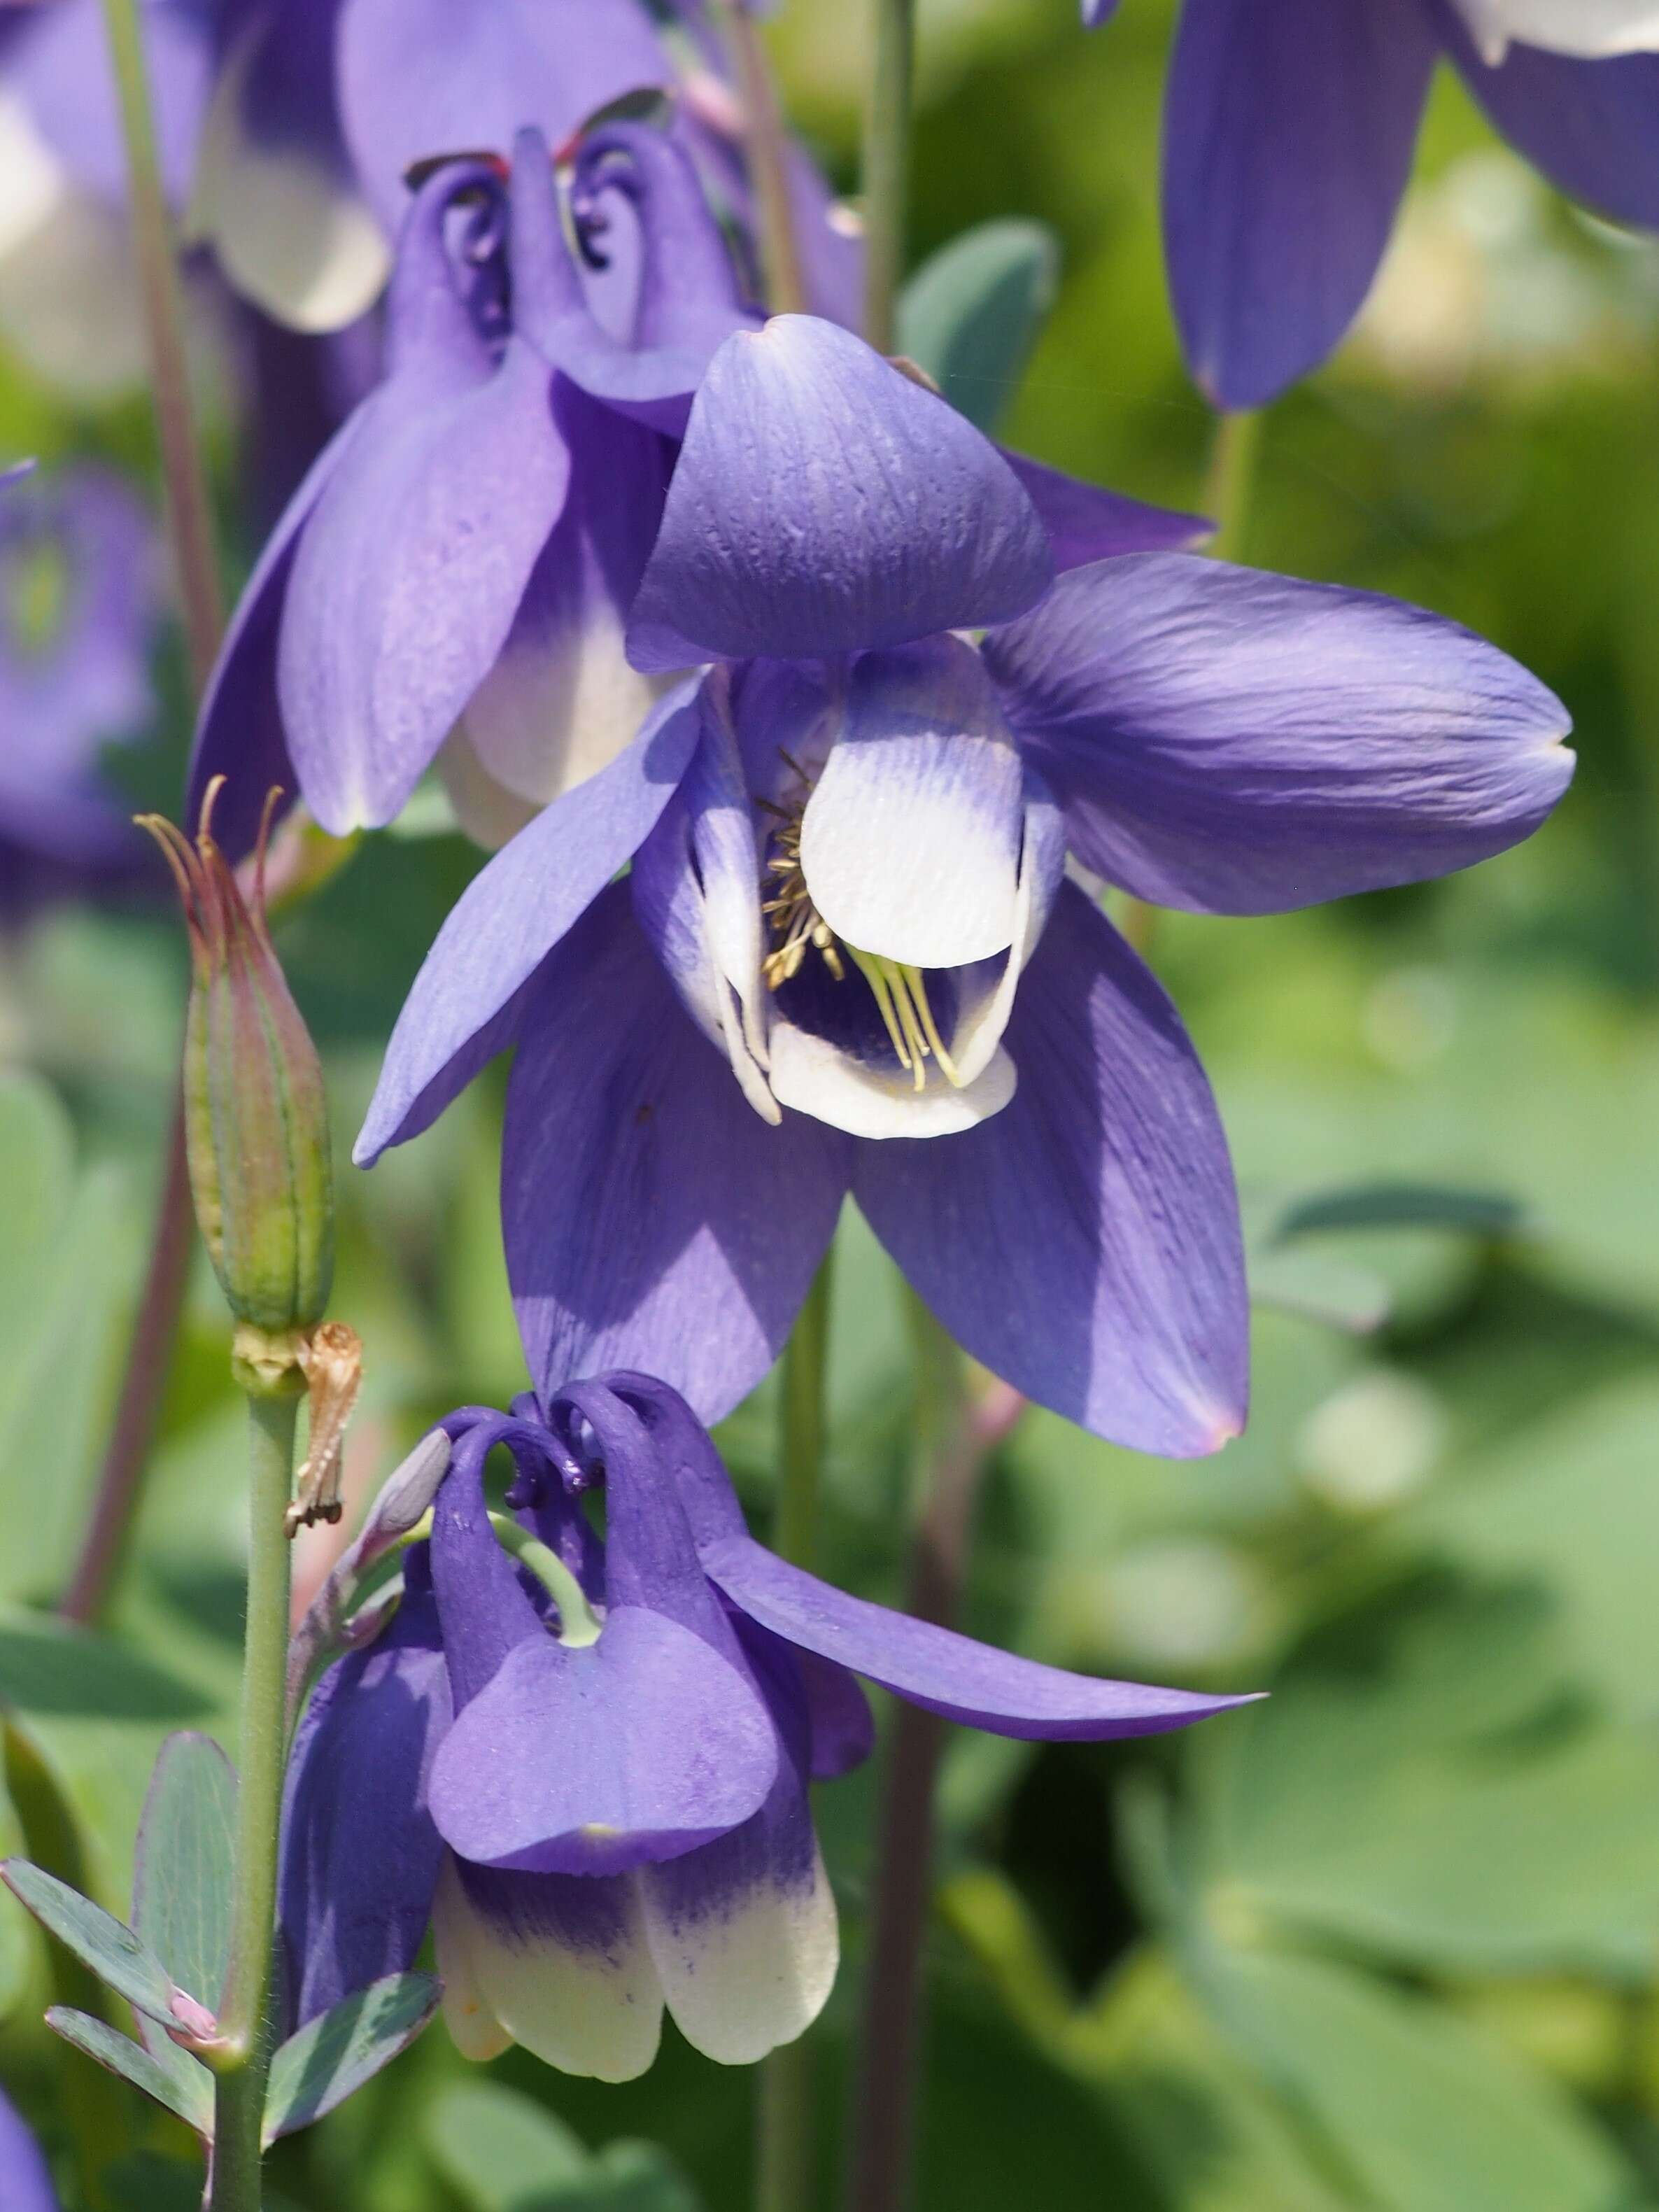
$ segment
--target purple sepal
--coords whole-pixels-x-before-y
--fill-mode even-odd
[[[1459,70],[1498,131],[1563,191],[1616,220],[1649,228],[1659,228],[1659,55],[1642,53],[1590,60],[1549,52],[1519,43],[1511,45],[1502,64],[1490,68],[1481,62],[1452,9],[1445,9],[1445,34]]]
[[[502,1206],[508,1268],[528,1365],[542,1395],[623,1358],[660,1371],[710,1420],[721,1417],[759,1381],[778,1354],[834,1230],[850,1172],[848,1139],[801,1115],[770,1128],[756,1118],[722,1057],[684,1014],[631,910],[628,885],[607,890],[544,967],[524,1015],[522,1039],[509,1088],[503,1148]]]
[[[388,312],[388,379],[362,409],[295,550],[277,647],[278,689],[292,756],[311,810],[332,835],[386,823],[399,810],[504,645],[534,563],[563,505],[571,464],[550,412],[550,368],[524,337],[511,334],[495,361],[456,285],[445,226],[462,195],[495,189],[489,172],[459,163],[429,179],[413,206],[400,247]]]
[[[1047,537],[1032,502],[999,452],[945,402],[917,386],[844,329],[806,316],[781,315],[757,333],[738,333],[720,348],[697,393],[655,549],[629,623],[629,653],[640,668],[677,668],[709,657],[820,659],[1013,617],[1039,599],[1054,574]]]
[[[1056,573],[1062,573],[1101,559],[1126,554],[1190,548],[1212,535],[1215,526],[1209,520],[1143,502],[1070,476],[1003,447],[1004,458],[1029,495],[1049,536]]]
[[[1188,367],[1217,406],[1238,410],[1262,406],[1329,356],[1360,307],[1380,263],[1405,186],[1438,43],[1427,9],[1395,0],[1207,0],[1182,8],[1169,80],[1164,138],[1164,225],[1170,284]]]
[[[4,2094],[0,2093],[0,2197],[9,2212],[59,2212],[59,2202],[44,2154],[34,2136]]]
[[[1148,970],[1079,889],[1066,883],[1020,988],[1005,1039],[1019,1078],[1011,1102],[967,1133],[860,1145],[854,1193],[876,1233],[947,1330],[977,1359],[1025,1395],[1117,1443],[1177,1458],[1212,1452],[1242,1428],[1247,1396],[1248,1314],[1237,1199],[1224,1136],[1200,1065],[1176,1012]]]
[[[643,842],[684,774],[701,727],[694,687],[688,684],[666,696],[634,742],[615,762],[544,811],[476,878],[447,919],[400,1012],[354,1158],[368,1165],[386,1146],[420,1133],[514,1034],[522,995],[544,959]]]
[[[285,1790],[279,1889],[279,1938],[285,1958],[290,2033],[380,1977],[413,1967],[429,1920],[442,1846],[425,1802],[426,1778],[452,1715],[449,1686],[423,1547],[404,1557],[404,1594],[390,1626],[371,1648],[338,1660],[320,1679],[296,1733]]]
[[[1152,902],[1202,912],[1261,915],[1439,875],[1502,853],[1538,829],[1566,788],[1575,762],[1561,742],[1571,723],[1562,702],[1514,660],[1457,624],[1387,598],[1174,555],[1109,562],[1066,576],[1037,611],[988,639],[985,655],[1024,748],[1065,806],[1071,847],[1087,867]]]

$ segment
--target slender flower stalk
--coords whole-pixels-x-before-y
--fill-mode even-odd
[[[897,1709],[887,1748],[878,1820],[876,1882],[856,2094],[853,2149],[844,2201],[850,2212],[899,2212],[910,2201],[918,2068],[921,1967],[932,1881],[934,1791],[945,1740],[945,1723],[937,1714],[906,1704]],[[916,1357],[916,1518],[904,1610],[913,1617],[949,1628],[955,1621],[968,1561],[974,1512],[989,1458],[1025,1408],[1020,1395],[999,1383],[977,1404],[968,1395],[963,1354],[913,1291],[908,1296]]]
[[[802,312],[808,304],[790,193],[787,143],[777,90],[757,23],[744,0],[720,0],[719,10],[735,70],[744,117],[745,146],[759,223],[759,241],[766,305],[772,313]]]
[[[822,1262],[782,1357],[780,1434],[780,1480],[771,1547],[790,1564],[811,1570],[814,1563],[826,1418],[825,1400],[834,1250]],[[815,2164],[812,2044],[805,2037],[775,2051],[763,2063],[758,2087],[756,2212],[795,2212],[809,2200]]]
[[[151,361],[154,404],[167,497],[167,522],[196,697],[201,698],[210,676],[223,624],[211,514],[187,371],[181,289],[158,161],[155,130],[136,0],[102,0],[127,153],[133,225]],[[185,1112],[182,1094],[175,1106],[148,1263],[115,1415],[87,1531],[61,1609],[69,1620],[89,1623],[100,1616],[112,1585],[139,1494],[143,1468],[157,1416],[188,1279],[191,1248],[190,1192],[185,1159]]]
[[[1243,561],[1248,542],[1250,504],[1255,486],[1263,418],[1261,410],[1243,412],[1220,412],[1217,418],[1206,503],[1216,526],[1216,533],[1207,550],[1218,560]]]
[[[895,344],[896,301],[904,268],[908,210],[915,37],[915,0],[874,0],[874,47],[866,116],[863,167],[866,238],[866,337],[879,352],[892,353]]]
[[[262,2118],[272,2047],[269,2014],[284,1751],[290,1574],[289,1540],[285,1524],[289,1503],[299,1398],[289,1376],[274,1394],[250,1394],[250,1552],[241,1711],[241,1753],[230,1960],[221,2022],[223,2053],[216,2060],[215,2150],[207,2212],[259,2212]]]

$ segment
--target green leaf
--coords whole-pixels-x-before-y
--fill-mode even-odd
[[[133,1910],[135,1930],[153,1948],[176,1984],[216,2012],[227,1969],[232,1917],[237,1777],[229,1759],[211,1737],[182,1731],[167,1739],[155,1763],[138,1832]]]
[[[1370,1334],[1389,1320],[1391,1301],[1388,1285],[1370,1269],[1317,1253],[1273,1248],[1251,1254],[1248,1270],[1251,1301],[1355,1335]]]
[[[1379,1182],[1298,1197],[1283,1206],[1272,1230],[1273,1240],[1282,1242],[1315,1234],[1355,1231],[1435,1229],[1455,1231],[1486,1237],[1504,1238],[1520,1235],[1528,1225],[1528,1210],[1519,1200],[1505,1194],[1425,1184]]]
[[[395,2058],[422,2031],[435,2009],[441,1986],[430,1974],[406,1973],[386,1976],[348,1997],[306,2026],[280,2047],[273,2061],[264,2114],[264,2136],[267,2144],[319,2118]]]
[[[90,1899],[27,1860],[13,1858],[0,1867],[0,1875],[28,1911],[102,1982],[139,2010],[164,2023],[177,2021],[172,2008],[175,1988],[161,1960],[137,1935]]]
[[[203,2186],[199,2161],[194,2166],[143,2151],[106,2169],[102,2178],[103,2190],[117,2212],[200,2212]],[[264,2200],[264,2212],[275,2212],[274,2201],[267,2192]]]
[[[426,2146],[444,2179],[475,2212],[532,2212],[551,2191],[586,2179],[592,2161],[584,2143],[564,2123],[526,2096],[492,2083],[477,2082],[449,2088],[436,2100],[424,2125]]]
[[[1059,284],[1059,248],[1053,234],[1041,223],[1011,219],[988,222],[966,233],[933,255],[907,283],[897,309],[898,349],[928,373],[955,406],[981,429],[990,430],[1012,399],[1042,322],[1053,307]]]
[[[64,2006],[52,2006],[45,2015],[47,2025],[66,2042],[175,2113],[204,2139],[211,2136],[214,2113],[213,2080],[206,2068],[181,2050],[178,2055],[184,2063],[181,2070],[162,2065],[150,2051],[99,2019]]]
[[[1575,1707],[1570,1658],[1550,1600],[1536,1589],[1470,1586],[1443,1574],[1396,1585],[1310,1639],[1290,1659],[1266,1702],[1233,1717],[1194,1752],[1200,1854],[1211,1917],[1226,1929],[1288,1928],[1330,1936],[1408,1965],[1450,1972],[1583,1971],[1635,1978],[1646,1972],[1659,1916],[1659,1758],[1644,1737]]]
[[[470,2083],[445,2092],[426,2123],[427,2148],[444,2179],[473,2212],[700,2212],[697,2196],[665,2153],[653,2143],[617,2141],[594,2157],[566,2124],[530,2098],[493,2083]]]
[[[1271,2081],[1325,2166],[1345,2175],[1351,2197],[1378,2212],[1468,2212],[1472,2206],[1502,2206],[1504,2212],[1613,2212],[1637,2201],[1634,2180],[1603,2136],[1550,2086],[1432,2002],[1401,1996],[1346,1967],[1308,1958],[1236,1953],[1214,1966],[1206,1994],[1237,2052]]]

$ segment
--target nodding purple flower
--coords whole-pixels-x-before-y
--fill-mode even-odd
[[[245,848],[268,784],[295,784],[324,827],[337,835],[392,819],[438,754],[464,819],[486,842],[498,842],[544,804],[623,750],[662,687],[625,659],[623,628],[659,521],[676,439],[709,356],[748,317],[726,243],[684,153],[669,136],[637,125],[611,124],[581,141],[562,194],[541,134],[520,133],[509,178],[482,158],[447,161],[422,185],[406,220],[389,301],[386,380],[352,414],[294,498],[248,584],[205,704],[192,776],[198,792],[216,772],[229,777],[222,832],[234,852]]]
[[[147,851],[125,806],[100,774],[100,752],[143,733],[154,710],[148,663],[161,611],[162,577],[155,528],[142,503],[118,477],[94,466],[21,480],[0,477],[0,910],[15,913],[47,897],[125,886],[148,870]]]
[[[1180,1728],[1242,1701],[1067,1674],[848,1595],[753,1542],[718,1453],[681,1398],[654,1379],[622,1372],[556,1394],[543,1420],[528,1401],[510,1419],[471,1409],[446,1421],[454,1452],[434,1504],[431,1540],[405,1554],[404,1601],[389,1630],[325,1674],[297,1736],[284,1826],[281,1923],[298,2020],[412,1960],[434,1917],[447,2020],[463,2051],[484,2058],[515,2040],[564,2070],[621,2081],[649,2067],[665,2006],[693,2045],[722,2063],[749,2063],[803,2032],[825,2002],[837,1965],[836,1915],[813,1830],[807,1784],[847,1773],[868,1754],[873,1730],[858,1676],[959,1723],[1027,1740],[1102,1741]],[[485,1505],[483,1462],[499,1443],[516,1462],[512,1536],[531,1573],[503,1550]],[[583,1515],[583,1493],[602,1481],[606,1514],[603,1542]]]
[[[1196,380],[1221,407],[1261,406],[1330,356],[1361,307],[1380,264],[1407,182],[1431,78],[1439,61],[1449,58],[1501,135],[1565,191],[1620,222],[1659,228],[1659,11],[1651,0],[1185,0],[1170,67],[1164,125],[1164,223],[1170,283],[1185,353]],[[1085,21],[1104,21],[1117,0],[1085,0]]]
[[[1052,580],[1054,540],[1016,469],[941,402],[830,325],[785,317],[722,348],[702,386],[628,635],[636,667],[713,664],[669,694],[629,751],[526,828],[474,881],[446,924],[400,1017],[356,1154],[361,1163],[424,1128],[494,1052],[518,1042],[506,1114],[502,1203],[508,1264],[532,1374],[543,1393],[611,1360],[648,1364],[714,1419],[757,1382],[781,1346],[850,1193],[917,1291],[970,1353],[1027,1395],[1115,1440],[1176,1456],[1213,1449],[1243,1423],[1248,1320],[1235,1193],[1224,1138],[1200,1066],[1163,990],[1066,865],[1158,903],[1212,914],[1258,915],[1446,872],[1505,849],[1539,825],[1571,775],[1560,702],[1507,657],[1455,625],[1382,599],[1158,551],[1089,561]]]
[[[45,2157],[34,2136],[3,2094],[0,2094],[0,2199],[9,2212],[59,2212],[59,2202]]]

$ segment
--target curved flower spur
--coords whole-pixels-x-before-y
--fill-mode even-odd
[[[525,830],[473,883],[445,926],[400,1017],[356,1157],[417,1134],[496,1050],[519,1043],[507,1109],[502,1198],[508,1263],[531,1370],[544,1394],[607,1359],[647,1360],[714,1419],[757,1383],[781,1347],[850,1191],[916,1289],[965,1349],[1026,1395],[1115,1441],[1176,1456],[1212,1450],[1243,1423],[1248,1317],[1231,1165],[1203,1071],[1162,988],[1066,870],[1066,860],[1144,899],[1204,913],[1257,915],[1447,872],[1504,850],[1538,827],[1571,775],[1565,709],[1515,662],[1458,626],[1392,601],[1165,552],[1125,553],[1054,573],[1056,542],[1015,467],[943,403],[830,325],[786,316],[722,346],[701,387],[628,633],[639,668],[713,665],[667,696],[630,750]]]
[[[500,842],[549,799],[602,767],[630,742],[662,684],[627,663],[623,626],[651,549],[690,396],[719,343],[750,322],[733,263],[686,155],[663,132],[615,122],[582,137],[561,181],[540,134],[520,132],[510,171],[477,157],[443,162],[421,183],[405,222],[388,301],[386,377],[343,424],[289,506],[243,594],[203,710],[192,770],[193,792],[222,772],[229,783],[221,830],[234,853],[252,842],[252,798],[274,782],[296,791],[331,835],[388,822],[439,756],[462,819],[485,842]],[[605,258],[620,240],[623,278],[608,281]]]
[[[526,1401],[514,1418],[468,1408],[445,1422],[453,1453],[434,1502],[430,1539],[404,1553],[404,1599],[380,1640],[338,1661],[321,1680],[296,1737],[285,1817],[281,1923],[297,2025],[413,1957],[434,1917],[447,2017],[463,2051],[488,2057],[514,2039],[565,2071],[626,2080],[651,2064],[665,2005],[693,2045],[723,2063],[748,2063],[804,2031],[825,2001],[837,1966],[836,1917],[813,1831],[807,1784],[847,1773],[868,1753],[873,1730],[857,1676],[950,1719],[1008,1737],[1097,1741],[1170,1730],[1245,1701],[1064,1674],[845,1595],[751,1540],[719,1454],[682,1399],[655,1379],[623,1372],[557,1394],[544,1425]],[[487,1512],[483,1468],[497,1443],[513,1455],[512,1519]],[[603,1485],[606,1534],[595,1537],[580,1501]]]

